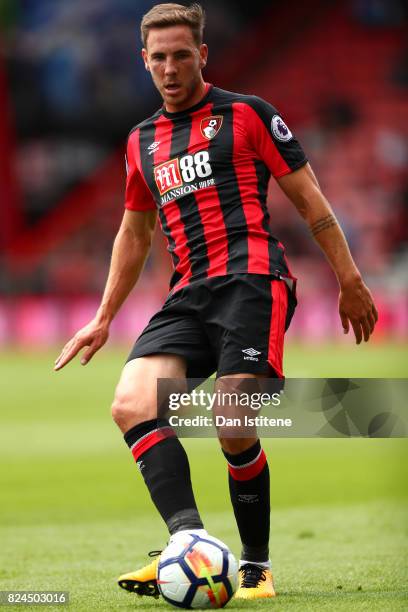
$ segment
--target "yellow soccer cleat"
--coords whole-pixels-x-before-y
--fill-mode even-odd
[[[239,568],[239,587],[235,594],[235,598],[240,599],[249,599],[268,598],[276,596],[273,583],[273,578],[270,570],[250,563],[248,563]]]
[[[157,573],[160,551],[152,551],[148,556],[158,556],[151,563],[140,569],[120,576],[118,579],[118,585],[125,590],[135,593],[140,596],[151,596],[158,599],[160,593],[157,584]]]

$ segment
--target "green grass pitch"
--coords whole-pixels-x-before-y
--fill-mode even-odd
[[[115,577],[145,562],[147,551],[165,546],[167,533],[153,508],[141,478],[118,431],[111,421],[108,406],[127,350],[104,349],[85,369],[75,362],[59,373],[52,372],[54,353],[0,352],[1,390],[0,455],[0,590],[69,590],[72,610],[169,610],[164,601],[140,599],[117,588]],[[232,602],[229,607],[235,610],[408,610],[407,545],[408,541],[407,500],[408,440],[350,439],[264,440],[271,470],[272,504],[271,552],[278,598],[258,603]],[[339,347],[288,346],[286,358],[287,376],[360,376],[407,377],[405,348],[379,344],[357,347],[345,344]],[[238,557],[239,543],[229,503],[225,462],[215,440],[188,440],[184,442],[189,454],[197,500],[209,532],[227,542]],[[61,610],[61,606],[50,606],[46,609]]]

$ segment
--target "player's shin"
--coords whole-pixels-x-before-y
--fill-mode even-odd
[[[265,454],[259,440],[248,449],[238,454],[231,454],[223,451],[228,463],[230,496],[242,543],[241,562],[261,564],[268,568],[269,564],[270,500],[270,485],[269,470]]]
[[[135,426],[125,433],[124,438],[132,453],[147,486],[154,503],[166,524],[171,535],[179,531],[189,529],[202,529],[203,525],[196,504],[192,488],[188,459],[185,451],[168,421],[164,419],[152,419]]]

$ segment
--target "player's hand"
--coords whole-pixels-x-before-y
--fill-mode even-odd
[[[54,368],[55,371],[59,370],[75,357],[82,348],[88,347],[81,357],[81,364],[86,365],[92,357],[107,341],[109,334],[109,326],[94,319],[88,324],[76,333],[74,337],[65,345],[60,354],[55,361]]]
[[[353,329],[357,344],[360,344],[363,338],[366,343],[373,332],[378,318],[378,313],[376,308],[370,291],[361,279],[357,279],[341,287],[339,298],[339,312],[343,328],[345,335],[349,332],[350,322]]]

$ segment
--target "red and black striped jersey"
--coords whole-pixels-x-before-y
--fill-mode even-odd
[[[266,202],[268,182],[271,175],[278,178],[304,165],[308,161],[301,147],[275,108],[256,96],[233,93],[208,85],[203,99],[193,107],[182,112],[170,113],[163,108],[134,128],[129,135],[127,147],[127,161],[126,208],[136,211],[157,209],[162,230],[166,237],[175,270],[170,283],[171,289],[176,290],[195,280],[238,273],[251,273],[290,277],[283,246],[271,233]]]

